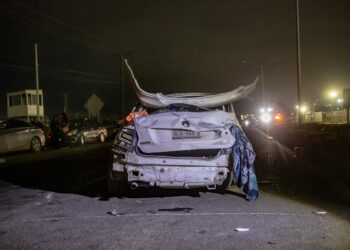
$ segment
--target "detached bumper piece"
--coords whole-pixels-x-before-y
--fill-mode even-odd
[[[230,130],[232,134],[236,139],[236,140],[232,148],[233,162],[233,170],[235,182],[239,188],[243,188],[243,190],[246,194],[246,200],[251,201],[257,199],[259,195],[258,184],[256,176],[254,167],[255,153],[253,149],[252,145],[245,134],[242,129],[237,126],[232,126]]]

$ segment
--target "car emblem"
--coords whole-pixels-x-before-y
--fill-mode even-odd
[[[183,122],[182,120],[182,125],[185,127],[189,127],[190,126],[190,122],[186,120],[184,120]]]

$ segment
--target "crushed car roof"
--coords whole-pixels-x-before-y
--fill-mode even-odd
[[[245,86],[241,86],[231,91],[218,94],[189,93],[177,94],[169,95],[165,95],[161,93],[150,93],[142,89],[139,84],[129,64],[128,63],[127,59],[124,59],[126,65],[136,94],[140,101],[145,107],[152,108],[161,108],[167,106],[171,104],[180,103],[188,104],[206,108],[218,107],[232,102],[237,101],[245,97],[249,94],[255,89],[258,78],[258,76],[255,81]]]

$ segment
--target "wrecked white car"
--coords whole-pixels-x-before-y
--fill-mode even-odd
[[[210,190],[224,191],[234,178],[232,152],[236,139],[231,130],[232,126],[240,127],[231,102],[246,96],[254,89],[256,81],[246,87],[242,86],[233,91],[222,94],[214,95],[189,93],[172,95],[152,94],[141,89],[130,67],[126,62],[135,90],[140,102],[132,111],[127,119],[128,123],[119,131],[113,143],[111,161],[108,172],[108,184],[109,192],[114,195],[123,195],[128,188],[134,189],[141,187],[179,188],[184,189],[205,187]]]

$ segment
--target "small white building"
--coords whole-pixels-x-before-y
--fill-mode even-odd
[[[37,98],[35,89],[28,89],[24,90],[15,92],[7,93],[7,114],[8,118],[23,118],[29,120],[37,118]],[[43,119],[44,115],[43,96],[43,92],[40,88],[39,92],[39,119]]]

